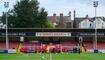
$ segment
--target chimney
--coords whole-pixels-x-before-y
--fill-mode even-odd
[[[88,13],[85,18],[88,19],[89,18]]]
[[[64,22],[64,20],[63,13],[60,13],[60,20],[58,25],[57,28],[66,28],[66,26]]]
[[[74,9],[74,20],[76,16],[76,11]]]
[[[67,14],[70,16],[68,16],[70,19],[71,21],[71,11]]]
[[[60,13],[60,24],[64,24],[64,22],[63,13]]]
[[[53,23],[56,23],[56,13],[54,13],[53,16]]]

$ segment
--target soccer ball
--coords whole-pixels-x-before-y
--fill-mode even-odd
[[[42,60],[43,59],[46,57],[42,56]]]

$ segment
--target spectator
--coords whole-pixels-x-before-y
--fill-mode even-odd
[[[69,48],[69,53],[71,53],[71,48]]]
[[[87,48],[85,48],[85,53],[87,50]]]
[[[24,49],[20,48],[20,52],[23,52],[23,50]]]
[[[37,47],[36,49],[35,47],[35,53],[39,52],[38,51]]]
[[[27,53],[28,53],[28,48],[24,48],[24,52]]]
[[[64,52],[64,48],[62,48],[62,54]]]

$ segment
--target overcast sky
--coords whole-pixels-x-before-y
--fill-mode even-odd
[[[79,17],[86,17],[84,16],[88,14],[90,18],[91,17],[94,17],[94,13],[93,2],[95,0],[38,0],[40,3],[40,7],[44,7],[46,10],[47,12],[48,10],[48,15],[50,16],[54,15],[52,14],[55,13],[59,16],[60,13],[62,13],[67,16],[69,11],[73,12],[72,13],[72,17],[73,17],[73,13],[74,9],[76,12],[76,16]],[[100,16],[105,17],[105,0],[97,0],[99,1],[99,5],[97,9],[97,16]],[[10,3],[9,9],[11,9],[15,3],[17,1],[15,0],[0,0],[0,16],[1,16],[3,11],[5,11],[4,7],[4,3],[5,1],[9,1]]]

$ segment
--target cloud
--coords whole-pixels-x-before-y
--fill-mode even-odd
[[[51,15],[56,12],[57,12],[58,15],[60,12],[64,12],[64,13],[66,16],[68,11],[72,10],[71,11],[75,10],[74,9],[78,12],[80,13],[77,13],[79,17],[80,16],[84,16],[85,14],[89,14],[90,16],[94,16],[94,12],[93,3],[94,0],[50,0],[47,2],[45,2],[40,5],[41,6],[46,8],[46,9],[49,13],[49,15]],[[100,10],[98,14],[101,15],[101,13],[104,12],[103,9],[105,9],[105,6],[103,5],[102,4],[104,0],[100,0],[99,3],[99,7],[98,7]],[[65,13],[66,10],[67,12]],[[102,15],[103,15],[103,14],[102,13]],[[101,11],[102,11],[102,12],[101,12]]]
[[[40,2],[46,2],[50,0],[48,0],[37,0]]]
[[[93,2],[95,0],[38,0],[40,3],[40,7],[44,7],[48,12],[48,15],[53,15],[53,13],[57,13],[58,16],[60,13],[64,13],[64,15],[68,15],[68,12],[71,11],[73,15],[73,10],[76,10],[76,13],[77,17],[83,17],[87,14],[89,14],[90,17],[94,17],[94,13]],[[97,10],[97,15],[100,16],[105,16],[105,10],[104,12],[105,8],[105,3],[104,5],[105,1],[103,0],[98,0],[99,2],[99,6]],[[0,9],[0,14],[1,16],[1,12],[4,11],[5,11],[3,6],[3,2],[5,1],[9,1],[10,3],[10,10],[12,7],[16,2],[16,0],[0,0],[0,5],[1,11]]]

